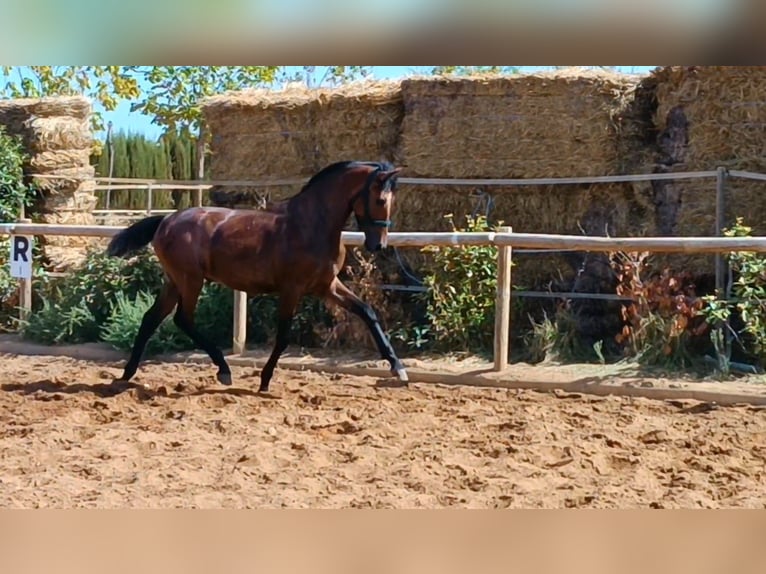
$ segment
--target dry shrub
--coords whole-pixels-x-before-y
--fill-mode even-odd
[[[343,271],[343,282],[364,301],[373,307],[377,312],[384,330],[388,330],[392,325],[401,321],[403,317],[403,311],[398,305],[392,304],[389,298],[383,290],[378,287],[385,282],[383,274],[380,268],[369,254],[363,253],[360,248],[354,247],[347,251],[346,265]],[[324,336],[324,346],[333,348],[342,347],[350,343],[357,345],[362,344],[369,349],[378,351],[374,340],[365,323],[358,317],[336,306],[331,306],[330,311],[334,321],[334,326]]]
[[[687,367],[692,363],[694,355],[692,347],[696,339],[707,332],[708,326],[704,318],[698,313],[705,303],[697,296],[693,275],[689,272],[676,273],[667,268],[658,273],[652,273],[648,263],[649,253],[612,253],[610,257],[618,282],[616,293],[634,300],[621,306],[621,316],[623,323],[622,331],[615,337],[618,344],[622,345],[626,356],[636,357],[642,364],[658,366]]]

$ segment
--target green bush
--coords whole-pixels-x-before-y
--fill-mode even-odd
[[[119,293],[130,299],[135,298],[139,291],[157,292],[162,282],[162,274],[155,256],[146,249],[127,261],[109,257],[100,251],[91,251],[80,265],[63,278],[44,280],[37,297],[43,300],[42,309],[35,311],[22,327],[22,333],[25,338],[44,344],[94,342],[100,340],[100,330],[110,316]]]
[[[4,223],[16,221],[20,214],[20,208],[22,204],[27,208],[31,206],[36,192],[35,188],[24,183],[23,167],[26,157],[21,142],[18,137],[7,134],[4,126],[0,125],[0,223]],[[8,258],[10,251],[10,240],[6,237],[0,235],[0,328],[11,328],[15,323],[15,319],[18,315],[17,309],[18,301],[18,282],[15,278],[11,278],[8,266]],[[40,277],[39,266],[35,266],[36,276]],[[34,253],[39,255],[39,247],[36,243]]]
[[[122,293],[117,293],[114,305],[105,325],[101,328],[100,335],[101,340],[120,350],[131,351],[145,312],[153,305],[156,294],[140,291],[132,299]],[[160,326],[149,340],[146,347],[146,355],[152,355],[190,349],[194,346],[192,342],[181,330],[177,328],[170,315]]]
[[[731,294],[733,301],[715,295],[704,297],[705,306],[700,312],[713,329],[710,335],[712,343],[719,355],[719,361],[727,362],[729,357],[721,357],[722,353],[730,354],[731,349],[724,349],[721,329],[727,329],[738,338],[742,348],[758,360],[762,367],[766,362],[766,257],[759,252],[730,252],[727,259],[731,270],[735,278],[731,286]],[[725,230],[725,235],[731,237],[751,237],[752,228],[744,224],[743,218],[739,217],[730,229]],[[741,324],[737,329],[732,326],[737,323]]]
[[[31,205],[35,192],[34,188],[25,185],[24,180],[23,166],[26,158],[21,142],[18,137],[7,134],[4,126],[0,125],[0,222],[13,222],[18,218],[21,205],[27,207]]]
[[[63,308],[47,299],[43,299],[42,306],[31,315],[30,320],[23,326],[23,333],[26,338],[38,343],[45,344],[80,343],[96,341],[92,334],[96,324],[93,314],[85,302],[78,302],[69,307]]]
[[[448,349],[460,349],[472,352],[487,352],[493,347],[497,267],[497,248],[493,246],[458,246],[454,247],[425,247],[423,251],[432,253],[434,258],[434,270],[423,278],[427,289],[427,314],[430,324],[427,335],[437,348]],[[494,230],[494,226],[490,226],[484,216],[467,217],[467,226],[461,230],[455,226],[452,215],[446,216],[455,232],[481,232]],[[426,332],[421,328],[419,344],[423,343],[422,339]]]

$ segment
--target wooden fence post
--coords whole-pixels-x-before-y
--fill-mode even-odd
[[[510,315],[511,305],[511,273],[512,247],[508,245],[499,245],[497,256],[497,279],[495,313],[494,354],[494,371],[501,371],[508,367],[509,360]],[[500,233],[512,233],[512,227],[499,227],[496,231]]]
[[[233,330],[233,353],[240,355],[244,354],[246,338],[247,312],[247,295],[245,292],[234,290]]]

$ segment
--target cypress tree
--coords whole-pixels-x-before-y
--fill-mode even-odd
[[[196,138],[186,133],[167,132],[156,141],[149,140],[141,134],[120,132],[112,132],[114,156],[114,166],[113,177],[121,178],[197,180],[197,159]],[[168,194],[165,190],[155,190],[153,194],[153,207],[165,209],[169,208],[178,209],[192,205],[192,191],[177,189]],[[144,209],[146,205],[146,194],[145,190],[114,190],[111,194],[111,209]],[[105,144],[101,155],[95,161],[97,175],[105,177],[109,176],[109,147]]]

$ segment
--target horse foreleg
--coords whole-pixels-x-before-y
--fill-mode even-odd
[[[197,330],[194,324],[194,314],[203,283],[203,279],[196,281],[188,281],[181,290],[179,304],[174,317],[174,322],[194,343],[198,347],[205,351],[213,362],[218,367],[217,380],[224,385],[232,385],[232,377],[230,368],[221,350],[205,336]]]
[[[292,325],[293,318],[299,297],[291,294],[282,294],[279,299],[278,318],[278,323],[275,343],[271,355],[261,371],[261,380],[259,392],[267,392],[275,369],[281,355],[288,346],[290,330]]]
[[[335,278],[326,297],[327,301],[338,305],[359,317],[364,321],[371,333],[382,357],[390,363],[391,373],[404,382],[408,381],[406,370],[394,351],[389,339],[382,329],[378,315],[374,308],[362,300],[339,280]]]
[[[135,339],[130,358],[126,364],[120,381],[127,382],[135,375],[144,352],[146,345],[153,334],[162,322],[170,313],[176,305],[179,297],[177,288],[171,281],[167,281],[163,286],[154,303],[145,313]]]

